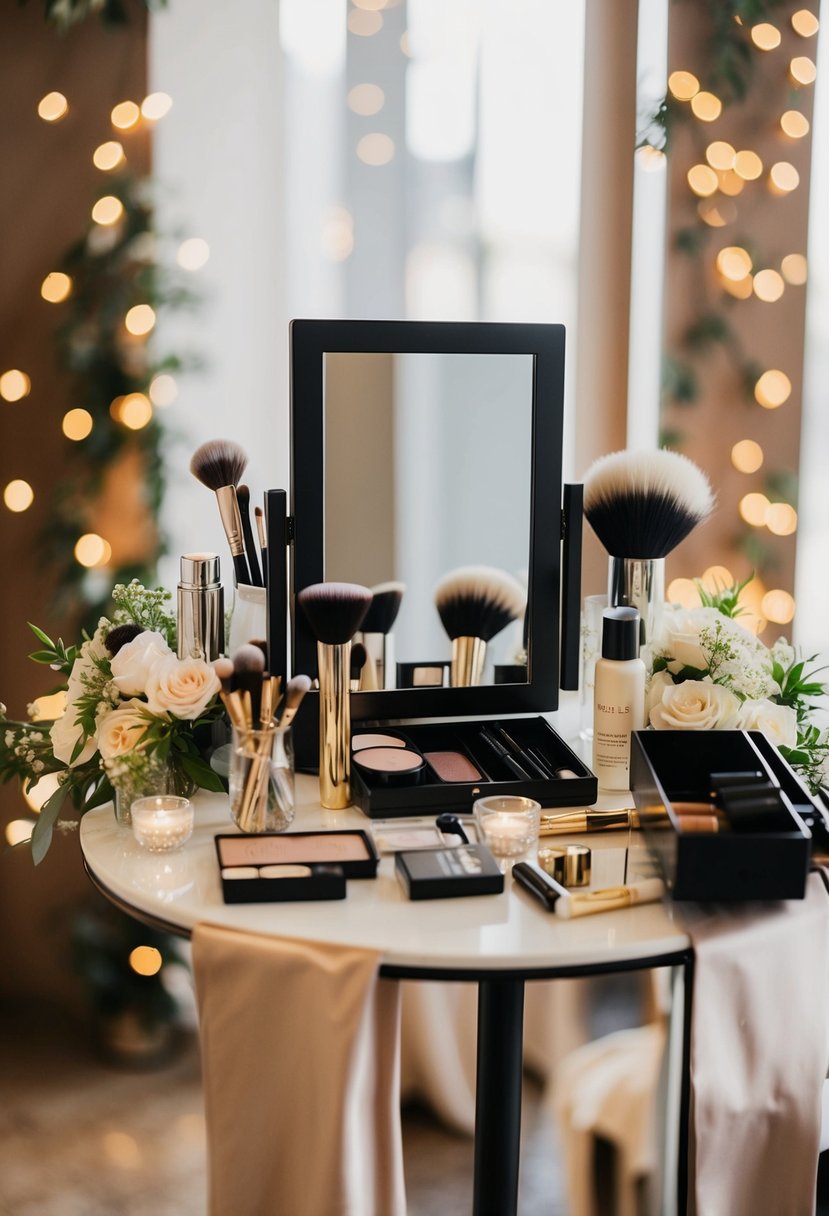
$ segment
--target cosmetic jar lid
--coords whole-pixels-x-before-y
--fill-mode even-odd
[[[402,785],[419,782],[425,770],[425,762],[421,754],[408,747],[378,746],[355,752],[352,758],[353,764],[366,778],[385,785]]]
[[[569,888],[588,886],[591,880],[592,856],[590,847],[580,845],[570,845],[566,848],[564,885]]]
[[[539,849],[537,857],[538,864],[547,874],[564,886],[566,873],[567,852],[566,848],[558,848],[547,847]]]
[[[602,640],[602,658],[618,661],[627,661],[639,657],[639,648],[640,616],[636,608],[626,607],[607,608],[603,613]]]
[[[220,566],[218,554],[206,552],[198,552],[182,555],[180,559],[180,581],[182,585],[197,588],[204,588],[216,585],[220,580]]]

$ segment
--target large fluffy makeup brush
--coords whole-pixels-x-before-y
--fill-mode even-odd
[[[222,522],[231,552],[237,584],[250,584],[250,575],[245,554],[245,543],[236,488],[247,464],[247,456],[241,447],[232,441],[219,439],[206,442],[199,447],[191,458],[190,470],[199,481],[215,493]]]
[[[371,600],[371,590],[361,585],[331,582],[309,585],[298,594],[297,601],[303,610],[317,642],[320,695],[320,760],[319,764],[320,800],[324,808],[341,809],[350,805],[350,705],[349,688],[351,640],[361,624]]]
[[[608,589],[609,606],[632,606],[640,612],[640,643],[651,642],[657,634],[664,595],[664,559],[714,508],[714,496],[705,474],[686,456],[667,450],[614,452],[595,460],[584,477],[584,513],[610,557]]]
[[[527,593],[518,581],[505,571],[485,566],[460,567],[446,574],[439,582],[434,593],[435,604],[443,626],[452,643],[451,687],[479,685],[482,677],[487,643],[512,621],[520,617],[526,607]]]
[[[361,679],[361,687],[365,690],[393,687],[394,663],[392,629],[399,612],[406,585],[398,581],[388,581],[372,587],[372,599],[360,630],[360,637],[366,648],[367,656]]]
[[[250,488],[245,484],[239,484],[236,489],[240,513],[244,542],[252,586],[263,586],[262,574],[260,570],[257,545],[254,539],[250,516]]]

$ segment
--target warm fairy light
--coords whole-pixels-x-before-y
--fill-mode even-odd
[[[179,266],[188,271],[195,271],[203,267],[210,257],[210,249],[207,241],[201,238],[189,238],[181,244],[176,254],[176,260]]]
[[[774,589],[769,591],[762,597],[761,608],[768,620],[776,624],[787,624],[793,619],[795,612],[795,602],[791,594],[782,589]]]
[[[143,117],[149,121],[157,121],[164,117],[171,109],[173,102],[171,97],[163,92],[154,92],[146,97],[141,104],[140,110]]]
[[[387,7],[387,0],[352,0],[355,8],[372,11],[383,9]]]
[[[29,483],[21,479],[14,479],[7,484],[3,492],[3,498],[5,506],[14,513],[21,513],[30,507],[34,499],[34,492]]]
[[[151,403],[147,396],[141,393],[130,393],[118,400],[116,420],[129,429],[134,430],[143,429],[152,419],[153,412]]]
[[[722,565],[712,565],[703,572],[700,580],[704,588],[710,592],[717,592],[734,585],[735,579],[730,569]]]
[[[138,975],[149,976],[157,974],[161,969],[163,962],[160,952],[154,947],[144,945],[133,948],[129,956],[129,965]]]
[[[733,169],[725,171],[718,171],[718,177],[719,189],[721,193],[729,197],[734,197],[739,195],[743,190],[745,186],[745,182]]]
[[[707,165],[697,164],[688,169],[687,178],[690,189],[697,195],[701,197],[708,197],[716,192],[718,185],[717,174]]]
[[[174,377],[167,373],[162,373],[153,378],[149,386],[148,393],[151,403],[158,408],[166,408],[174,403],[178,395],[178,388]]]
[[[783,372],[777,369],[770,369],[763,373],[756,382],[754,390],[755,401],[766,409],[776,409],[785,403],[791,394],[792,386],[789,377]]]
[[[68,101],[62,93],[55,91],[44,96],[38,104],[37,111],[40,118],[47,122],[54,122],[63,118],[68,111]]]
[[[725,141],[713,141],[706,149],[706,159],[709,165],[716,170],[728,170],[733,168],[736,156],[736,151],[732,145]]]
[[[18,369],[10,369],[0,375],[0,397],[9,402],[15,402],[27,396],[31,389],[31,382],[28,375]]]
[[[93,221],[103,226],[111,226],[121,218],[124,212],[124,206],[116,196],[104,196],[94,204],[91,214]]]
[[[22,789],[23,797],[29,809],[38,814],[45,803],[59,788],[59,779],[57,773],[46,773],[41,778],[31,789]]]
[[[127,130],[135,126],[138,122],[140,118],[141,112],[138,105],[133,101],[125,101],[118,104],[112,109],[110,117],[113,126],[122,130]]]
[[[34,722],[47,721],[53,721],[62,716],[67,704],[68,695],[66,690],[62,689],[54,693],[40,696],[31,704],[29,714],[30,720]]]
[[[807,258],[801,254],[788,254],[781,260],[781,269],[784,279],[791,285],[803,285],[807,282],[808,270]]]
[[[716,264],[718,271],[727,279],[737,281],[744,279],[753,269],[751,257],[744,248],[737,246],[730,246],[722,248],[717,255]]]
[[[804,56],[800,56],[792,59],[790,63],[790,73],[793,79],[797,84],[806,85],[810,85],[815,82],[816,74],[816,68],[815,63],[808,57]]]
[[[736,216],[736,209],[733,204],[723,200],[715,201],[711,199],[703,199],[697,205],[697,211],[704,223],[713,228],[720,228],[733,221]]]
[[[40,293],[43,299],[51,303],[60,303],[69,296],[72,286],[72,279],[63,272],[49,272],[41,284]]]
[[[817,33],[819,26],[818,18],[810,11],[805,9],[801,9],[794,13],[791,18],[791,24],[796,33],[803,37],[810,37]]]
[[[33,820],[14,819],[7,823],[5,830],[5,837],[8,844],[13,847],[31,839],[35,824]]]
[[[753,293],[753,279],[751,275],[749,275],[739,280],[731,280],[723,277],[721,281],[721,285],[724,290],[733,297],[737,299],[744,300],[750,298]]]
[[[776,49],[781,44],[781,33],[773,24],[763,22],[756,25],[751,28],[750,35],[753,42],[760,50],[769,51]]]
[[[646,171],[651,172],[659,171],[664,166],[666,159],[664,152],[650,145],[643,145],[637,149],[635,154],[638,165]]]
[[[323,251],[333,262],[341,262],[347,259],[353,251],[354,244],[353,218],[350,211],[345,207],[334,205],[327,209],[323,222],[321,235]]]
[[[786,135],[793,139],[799,139],[805,137],[808,133],[810,129],[810,125],[809,121],[800,111],[794,110],[786,110],[781,117],[780,122],[781,128]]]
[[[80,536],[74,547],[74,555],[79,564],[87,568],[92,568],[104,565],[108,562],[111,556],[111,547],[105,539],[96,533],[90,533]]]
[[[354,86],[348,93],[347,103],[352,112],[361,116],[370,116],[376,114],[382,109],[385,102],[385,95],[383,89],[373,83],[365,83]]]
[[[80,441],[88,437],[93,428],[93,418],[90,412],[82,408],[73,408],[64,415],[62,423],[63,434],[69,439],[75,441]]]
[[[156,313],[149,304],[138,304],[129,309],[125,317],[124,325],[128,332],[134,336],[144,336],[151,332],[156,322]]]
[[[693,113],[700,121],[709,122],[715,121],[720,116],[722,109],[722,103],[713,93],[703,91],[697,93],[691,100],[690,104]]]
[[[762,527],[765,523],[766,515],[769,505],[769,500],[765,494],[758,492],[751,492],[741,498],[739,504],[739,514],[745,522],[755,527]]]
[[[778,272],[771,269],[765,269],[760,271],[754,276],[753,289],[757,298],[765,302],[775,302],[782,296],[785,289],[785,284],[783,278]]]
[[[698,78],[690,72],[680,70],[670,73],[668,80],[668,89],[678,101],[689,101],[699,92],[700,86]]]
[[[740,472],[750,474],[756,472],[762,467],[764,460],[764,453],[760,444],[751,439],[744,439],[734,444],[731,450],[731,461],[734,468]]]
[[[790,504],[783,502],[778,502],[770,504],[766,515],[766,525],[769,531],[776,535],[783,536],[791,535],[796,531],[798,520],[796,511]]]
[[[781,161],[774,164],[769,173],[769,189],[776,194],[787,194],[796,189],[800,181],[799,173],[790,162]]]
[[[734,164],[734,172],[745,181],[757,180],[763,172],[763,162],[757,153],[749,149],[737,151]]]
[[[93,163],[95,167],[103,171],[110,171],[120,166],[126,160],[122,143],[113,140],[105,142],[97,147],[93,153]]]
[[[357,145],[356,152],[359,159],[367,165],[380,166],[387,164],[394,157],[395,147],[393,140],[387,135],[382,133],[371,133],[361,138]]]
[[[361,9],[353,9],[348,13],[347,28],[353,34],[366,37],[374,35],[382,28],[383,20],[380,12]]]
[[[738,602],[743,610],[739,618],[740,624],[758,636],[762,633],[768,623],[761,606],[763,597],[766,593],[767,589],[759,576],[755,575],[739,593]]]
[[[132,1171],[140,1169],[144,1163],[141,1150],[138,1143],[134,1137],[125,1132],[115,1131],[110,1131],[105,1133],[102,1139],[105,1156],[113,1164],[122,1169]]]
[[[696,608],[700,606],[700,599],[697,587],[691,579],[685,578],[674,578],[667,587],[667,599],[669,603],[678,605],[685,609]]]
[[[404,31],[400,38],[399,43],[401,51],[407,58],[410,58],[412,53],[411,50],[410,39],[408,31]]]

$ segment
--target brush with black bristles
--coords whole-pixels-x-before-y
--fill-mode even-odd
[[[389,581],[372,586],[372,599],[360,630],[360,637],[368,652],[360,687],[367,690],[393,687],[392,677],[395,669],[391,631],[398,615],[405,590],[405,584],[398,581]]]
[[[487,643],[512,621],[518,619],[526,608],[527,592],[516,579],[505,571],[485,566],[469,566],[451,571],[442,578],[435,589],[435,604],[443,626],[452,643],[451,687],[479,685],[482,679]]]
[[[366,587],[354,584],[329,582],[310,585],[298,593],[297,599],[317,640],[320,714],[320,760],[319,764],[320,800],[323,807],[330,809],[341,809],[350,805],[350,702],[349,689],[351,640],[363,621],[371,599],[371,591]]]
[[[249,729],[258,729],[260,722],[261,695],[265,668],[265,659],[261,649],[254,644],[248,643],[237,648],[232,655],[233,671],[232,685],[233,690],[240,693],[247,723]]]
[[[664,559],[714,508],[714,496],[705,474],[686,456],[665,450],[617,451],[597,459],[590,467],[584,478],[584,514],[609,555],[608,606],[631,606],[640,612],[640,644],[652,642],[658,634],[664,594]]]
[[[245,554],[245,543],[236,488],[247,465],[247,456],[241,447],[232,441],[219,439],[206,442],[199,447],[191,458],[190,470],[199,481],[215,493],[222,522],[231,552],[237,584],[250,585],[250,575]]]
[[[258,586],[264,586],[260,568],[257,548],[252,529],[250,515],[250,488],[245,484],[239,484],[236,489],[241,519],[244,542],[251,581],[251,585]]]

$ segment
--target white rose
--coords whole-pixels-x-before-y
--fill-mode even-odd
[[[111,661],[113,681],[123,696],[131,697],[145,692],[150,673],[155,664],[173,655],[163,635],[155,631],[144,631],[121,648]]]
[[[82,727],[76,722],[77,707],[70,702],[62,716],[54,722],[49,732],[54,756],[64,764],[73,767],[80,765],[92,758],[97,746],[94,735],[88,738],[78,756],[72,761],[72,755],[77,744],[84,734]]]
[[[105,761],[134,751],[140,747],[144,735],[150,724],[147,715],[147,706],[139,700],[132,700],[105,715],[99,722],[97,736],[99,749],[102,757]]]
[[[728,729],[734,726],[740,706],[738,698],[726,688],[708,681],[696,681],[688,680],[676,685],[664,685],[661,697],[650,710],[649,719],[652,726],[657,729]]]
[[[666,687],[674,687],[673,681],[670,674],[666,671],[662,670],[653,675],[647,691],[646,702],[646,715],[650,715],[650,710],[661,700],[663,692]]]
[[[797,719],[795,710],[791,707],[777,704],[767,700],[748,700],[742,704],[736,725],[741,729],[761,731],[775,746],[795,747],[797,740]]]
[[[194,720],[199,717],[222,687],[213,667],[200,658],[177,659],[174,655],[155,664],[150,673],[146,688],[148,707],[155,713],[169,712],[179,719]]]
[[[69,706],[88,691],[86,685],[88,680],[96,680],[99,674],[96,662],[105,659],[109,659],[109,655],[103,643],[96,634],[93,638],[83,643],[75,660],[67,682],[67,698]]]

